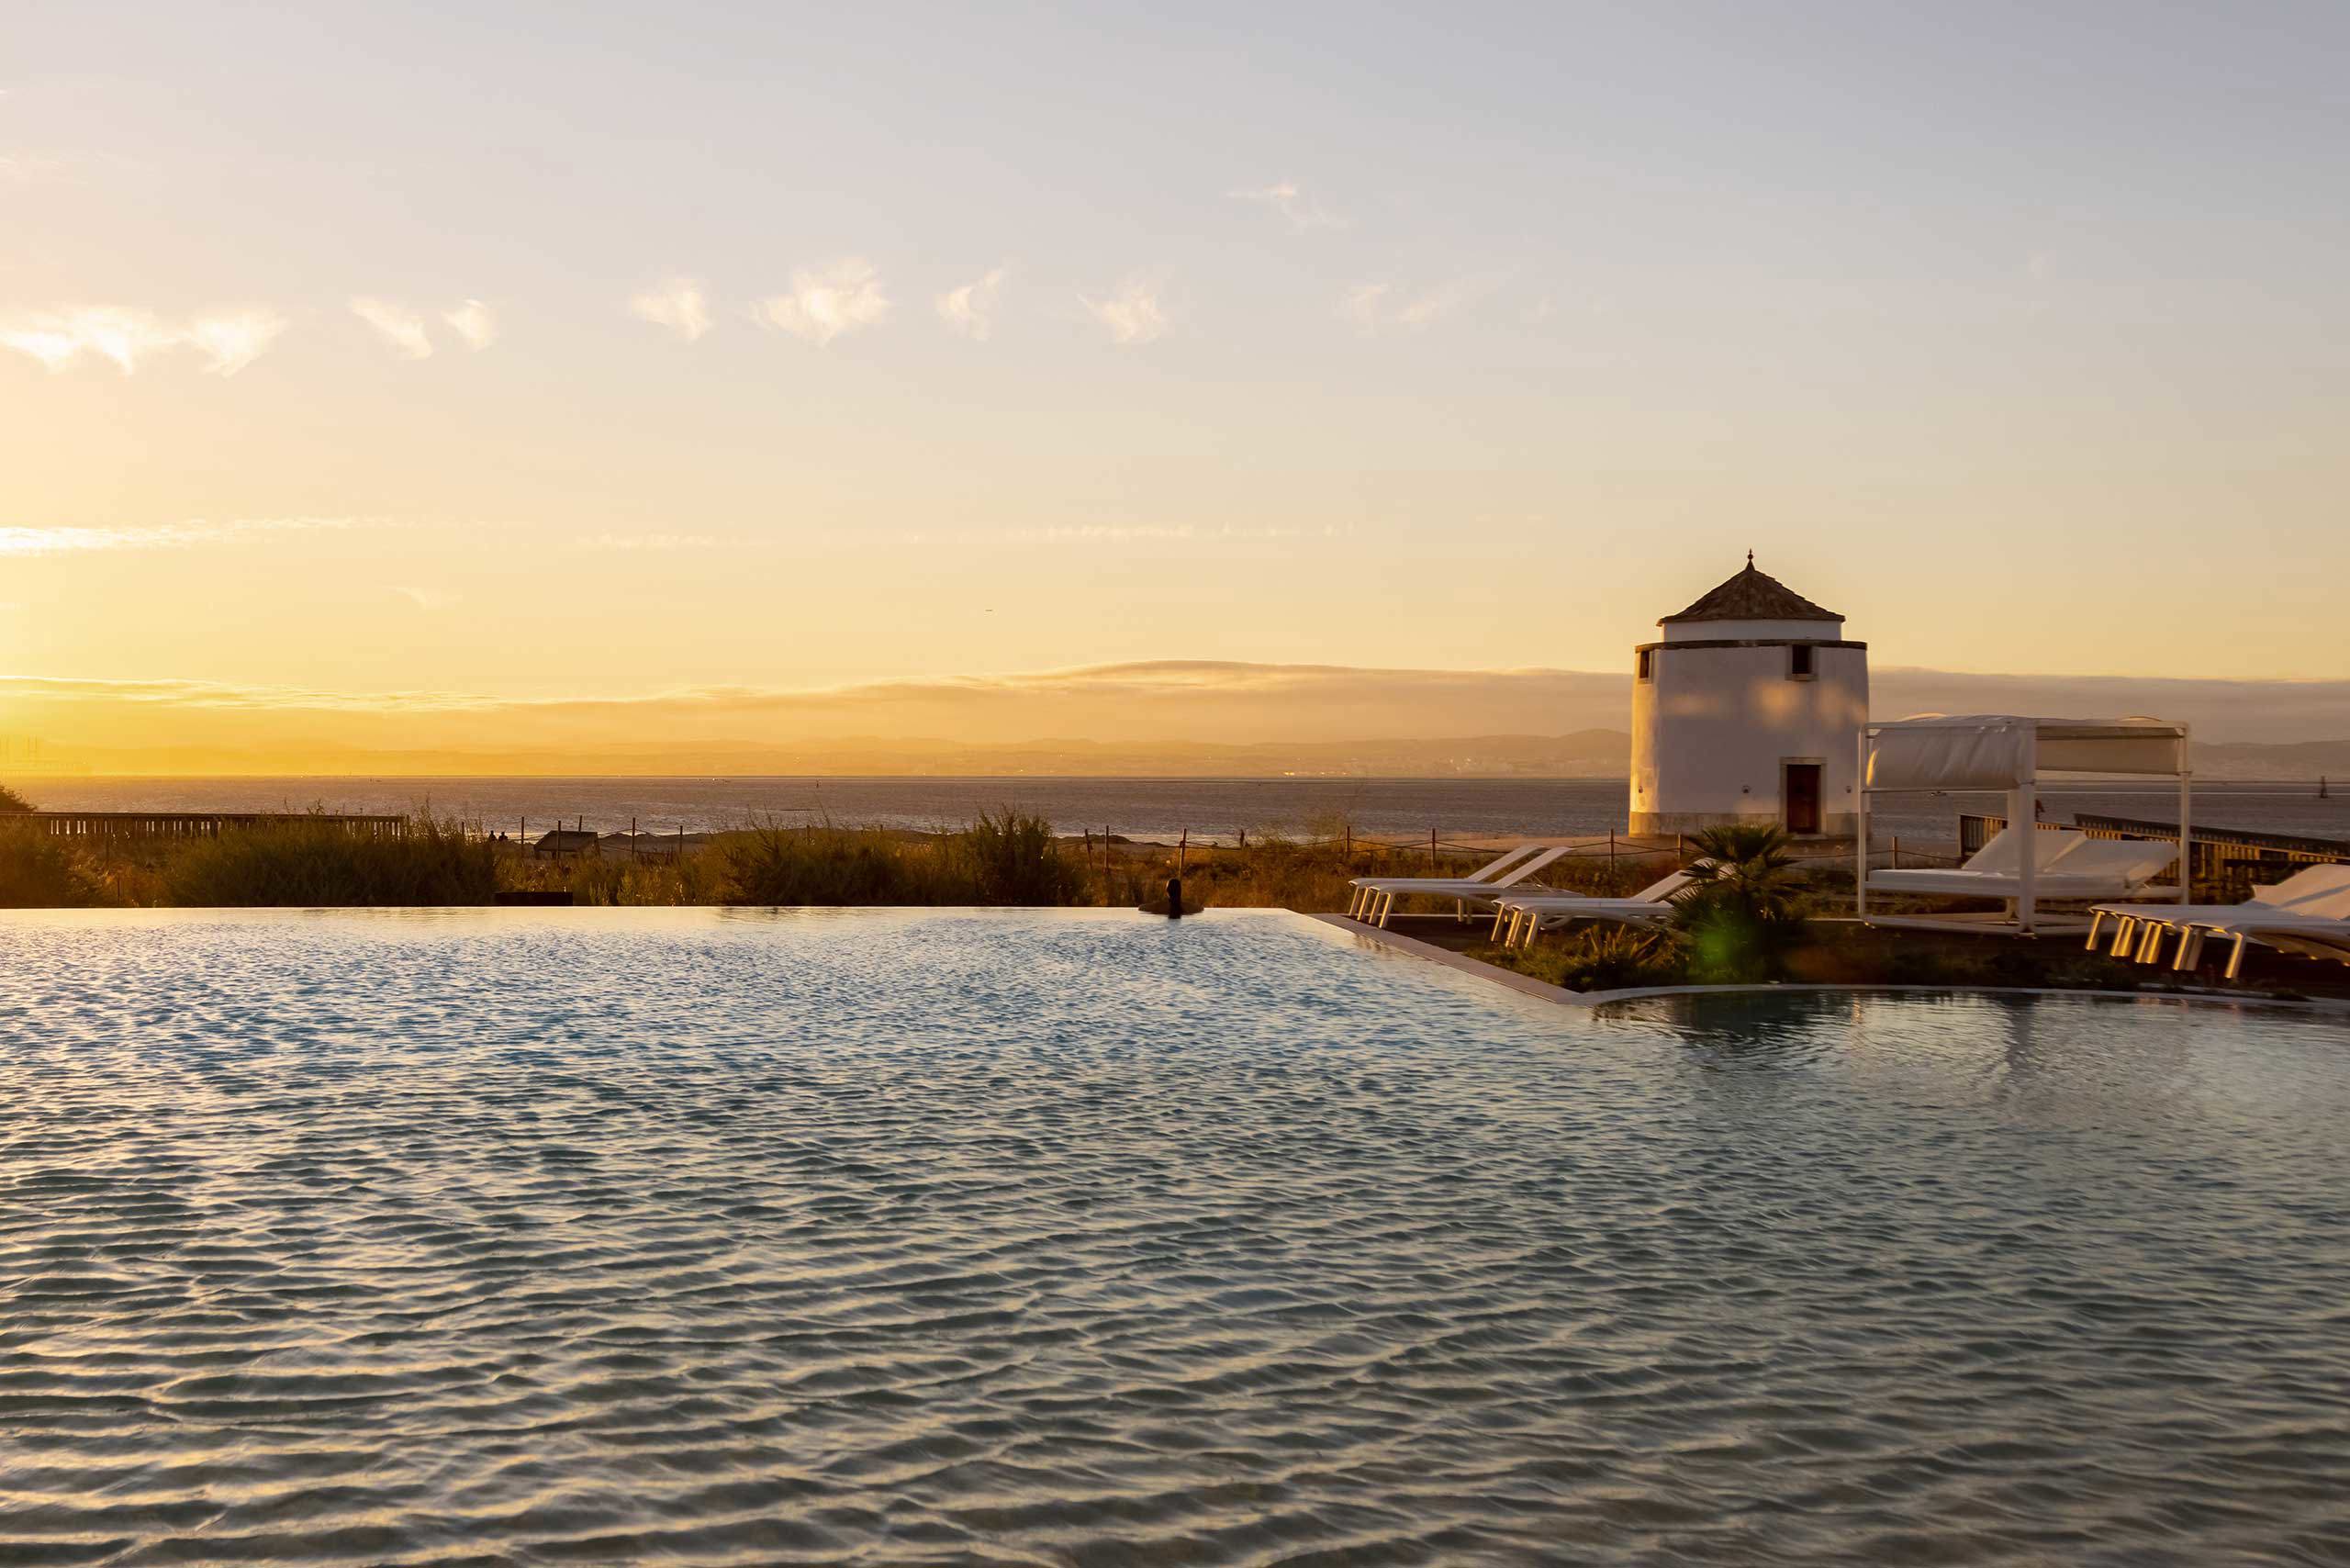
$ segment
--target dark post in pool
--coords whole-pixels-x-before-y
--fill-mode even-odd
[[[1180,918],[1182,912],[1182,882],[1180,875],[1169,879],[1166,887],[1169,918],[1173,919]]]

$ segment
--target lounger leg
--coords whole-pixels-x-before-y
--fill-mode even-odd
[[[2146,935],[2138,945],[2135,960],[2143,965],[2153,965],[2158,961],[2165,927],[2161,921],[2148,921],[2146,924]]]
[[[2096,951],[2098,931],[2106,916],[2105,912],[2101,910],[2092,910],[2092,923],[2089,928],[2085,946],[2087,951]]]
[[[1380,928],[1386,929],[1398,895],[1392,890],[1384,893],[1381,902],[1377,924]]]
[[[2224,970],[2224,978],[2231,982],[2238,980],[2248,938],[2244,934],[2235,935],[2233,948]]]
[[[2182,931],[2173,967],[2176,971],[2190,971],[2197,968],[2205,934],[2200,929],[2191,927]]]
[[[1511,913],[1507,909],[1497,905],[1493,927],[1488,939],[1489,943],[1496,944],[1500,942],[1505,923]]]
[[[2124,957],[2128,951],[2137,921],[2132,917],[2124,915],[2118,917],[2114,935],[2109,950],[2109,956],[2118,958]]]

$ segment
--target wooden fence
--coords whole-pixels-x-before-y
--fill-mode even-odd
[[[118,812],[34,812],[0,815],[0,823],[31,823],[48,836],[91,839],[176,839],[218,837],[223,830],[302,823],[330,825],[367,837],[405,837],[410,819],[402,815],[363,815],[312,813],[257,813]]]

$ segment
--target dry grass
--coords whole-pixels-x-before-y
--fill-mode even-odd
[[[103,865],[82,846],[54,838],[26,823],[0,824],[0,908],[74,908],[105,907],[132,902],[117,890]]]
[[[238,829],[185,844],[163,866],[164,901],[180,907],[273,906],[412,906],[491,903],[498,887],[494,846],[430,820],[414,822],[403,837],[379,837],[353,833],[332,822],[300,822]]]
[[[1043,819],[1007,811],[947,834],[826,825],[755,827],[718,835],[682,854],[537,858],[520,846],[464,839],[453,827],[420,821],[405,838],[364,839],[326,823],[299,823],[229,833],[218,839],[63,845],[28,832],[0,837],[0,903],[149,905],[488,903],[502,892],[566,894],[577,904],[1163,905],[1166,882],[1182,867],[1187,907],[1281,907],[1327,913],[1346,908],[1353,876],[1460,875],[1494,857],[1489,852],[1398,850],[1348,838],[1341,823],[1313,840],[1252,835],[1246,846],[1175,847],[1059,839]],[[1661,873],[1656,859],[1580,853],[1548,866],[1536,880],[1553,889],[1606,894],[1632,891]]]

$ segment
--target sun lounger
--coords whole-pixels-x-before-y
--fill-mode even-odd
[[[1961,866],[1954,868],[1916,868],[1871,870],[1868,879],[1871,890],[1967,896],[2013,896],[2005,892],[1979,892],[1986,888],[2013,883],[2019,877],[2018,843],[2020,835],[2012,828],[1998,832]],[[2033,836],[2038,856],[2037,870],[2043,878],[2058,858],[2086,841],[2086,834],[2034,830]]]
[[[1495,879],[1511,868],[1549,847],[1538,842],[1522,845],[1508,851],[1493,861],[1460,879],[1402,879],[1368,876],[1350,879],[1351,895],[1348,913],[1350,918],[1363,913],[1370,890],[1374,884],[1391,884],[1414,880],[1463,880],[1496,885],[1506,885]]]
[[[1673,911],[1673,898],[1694,880],[1687,870],[1677,870],[1631,896],[1613,898],[1552,894],[1512,896],[1498,900],[1493,938],[1505,947],[1523,942],[1529,946],[1540,929],[1582,919],[1607,920],[1626,924],[1648,924],[1668,917]]]
[[[2197,967],[2205,942],[2214,934],[2235,943],[2224,973],[2229,980],[2238,978],[2246,945],[2251,941],[2307,956],[2344,958],[2350,952],[2350,865],[2313,865],[2278,883],[2256,890],[2242,903],[2223,905],[2108,904],[2093,909],[2089,946],[2095,946],[2098,922],[2109,916],[2118,924],[2109,951],[2116,957],[2131,956],[2145,965],[2159,962],[2164,939],[2175,933],[2178,940],[2173,968],[2185,972]]]
[[[1453,899],[1464,911],[1471,902],[1486,909],[1493,896],[1501,889],[1515,885],[1569,852],[1571,846],[1540,846],[1539,853],[1488,878],[1483,874],[1496,869],[1491,865],[1471,878],[1450,879],[1431,878],[1354,879],[1356,895],[1350,903],[1349,915],[1385,926],[1398,899],[1413,895]]]
[[[2187,938],[2191,928],[2271,915],[2350,917],[2350,865],[2312,865],[2280,882],[2254,890],[2245,902],[2231,904],[2106,903],[2094,906],[2087,946],[2094,951],[2103,923],[2109,918],[2116,924],[2109,951],[2115,958],[2134,957],[2140,963],[2156,963],[2165,937],[2175,932],[2182,935],[2177,969],[2192,969],[2199,943]]]
[[[2197,924],[2183,937],[2187,961],[2179,967],[2192,968],[2207,937],[2213,935],[2232,940],[2232,949],[2222,974],[2229,981],[2238,979],[2247,944],[2255,942],[2284,952],[2350,964],[2350,919],[2279,913]]]
[[[1486,886],[1510,886],[1501,878],[1522,860],[1528,860],[1549,847],[1549,844],[1518,844],[1518,847],[1496,860],[1490,860],[1464,877],[1351,877],[1348,883],[1355,894],[1346,902],[1348,919],[1370,913],[1370,892],[1377,886],[1394,886],[1411,881],[1479,881]]]
[[[2168,840],[2093,839],[2078,832],[2032,829],[2037,855],[2034,894],[2039,901],[2122,899],[2144,887],[2177,859],[2177,846]],[[1998,834],[1961,868],[1872,870],[1868,877],[1869,890],[1953,897],[2016,900],[2023,891],[2013,828]]]

